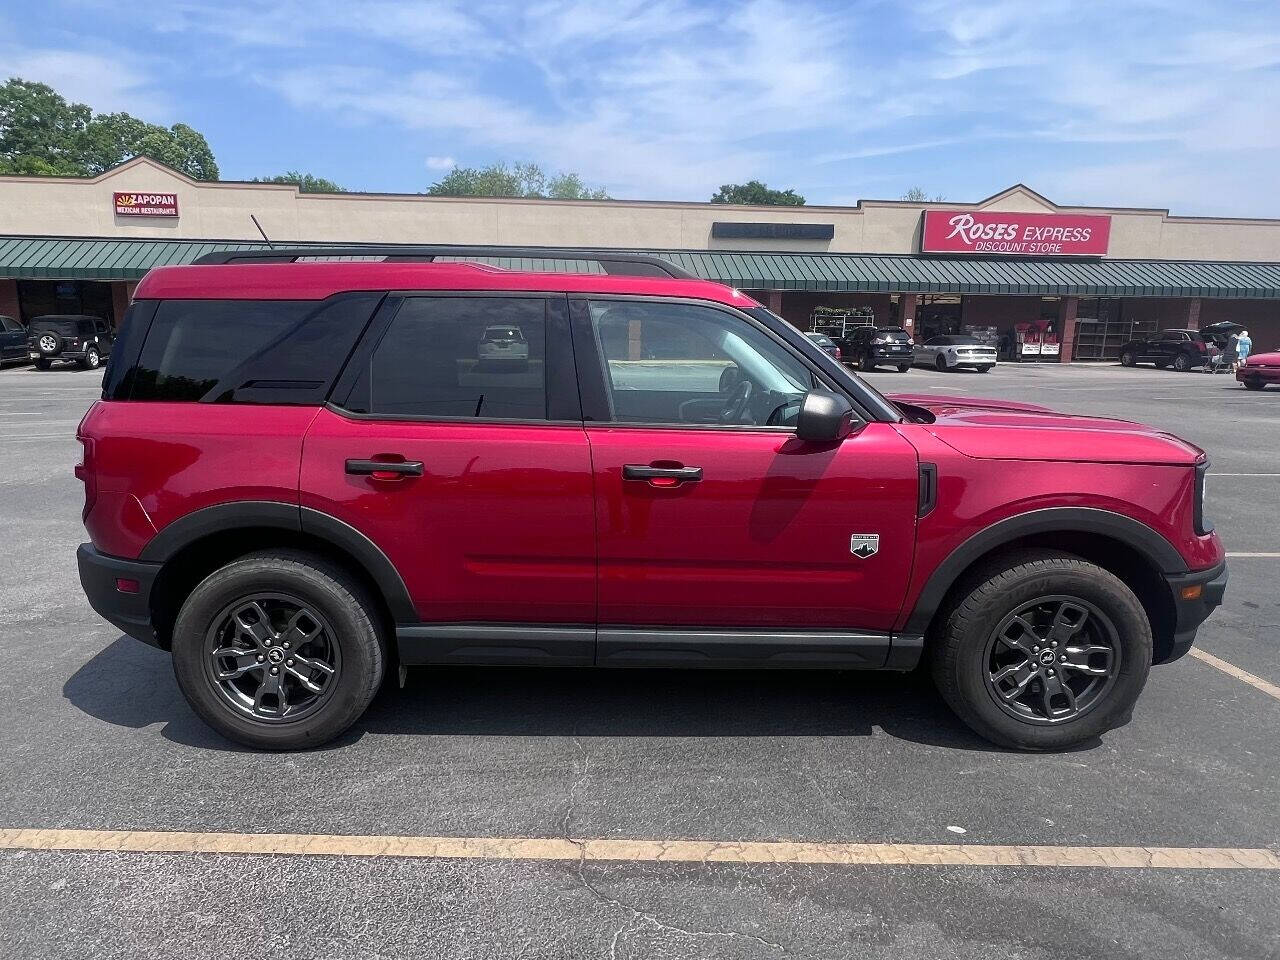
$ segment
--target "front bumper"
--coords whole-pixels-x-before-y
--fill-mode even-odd
[[[1198,628],[1222,602],[1228,580],[1228,569],[1225,561],[1208,570],[1176,575],[1164,575],[1173,597],[1175,616],[1172,643],[1169,649],[1154,662],[1160,663],[1172,662],[1184,656],[1194,644]]]
[[[102,617],[128,635],[156,647],[164,647],[153,626],[150,602],[151,589],[160,570],[160,564],[133,561],[102,554],[91,543],[83,543],[77,549],[77,560],[81,584],[92,608]],[[135,581],[139,588],[133,592],[123,592],[118,587],[117,580]]]

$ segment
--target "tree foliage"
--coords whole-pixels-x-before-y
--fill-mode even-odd
[[[941,202],[945,201],[944,195],[938,195],[931,198],[923,188],[917,186],[911,188],[901,196],[900,200],[911,202]]]
[[[805,205],[805,198],[795,193],[793,189],[782,190],[772,189],[759,180],[752,180],[742,184],[723,184],[717,193],[711,197],[711,203],[763,205]]]
[[[268,177],[256,177],[250,182],[297,185],[300,191],[304,193],[344,193],[349,191],[330,180],[309,173],[293,170],[281,174]]]
[[[69,102],[49,85],[12,78],[0,87],[0,173],[59,176],[94,176],[135,156],[146,156],[198,180],[218,180],[218,168],[205,136],[186,124],[179,123],[167,128],[140,120],[126,113],[94,114],[87,105]]]
[[[482,168],[456,166],[428,189],[428,195],[462,197],[512,197],[601,200],[610,198],[603,188],[588,188],[577,173],[563,173],[547,174],[535,163],[496,163]]]

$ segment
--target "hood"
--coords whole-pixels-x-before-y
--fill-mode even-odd
[[[934,420],[921,426],[961,454],[977,459],[1182,465],[1195,465],[1205,453],[1185,440],[1143,424],[1117,419],[1059,413],[1038,405],[977,398],[895,395],[890,399],[924,409]]]

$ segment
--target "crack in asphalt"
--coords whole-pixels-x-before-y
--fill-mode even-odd
[[[659,932],[668,932],[691,938],[741,939],[755,942],[785,956],[789,952],[783,944],[758,936],[738,931],[714,931],[686,928],[663,920],[649,912],[602,891],[586,877],[586,842],[572,837],[572,821],[577,802],[577,794],[589,775],[590,759],[577,735],[571,738],[577,752],[574,764],[574,772],[580,774],[571,784],[566,794],[565,810],[561,822],[561,836],[579,852],[574,871],[578,882],[598,903],[624,911],[629,916],[614,931],[610,941],[608,953],[609,960],[617,960],[617,951],[624,937],[648,926]],[[705,856],[702,865],[707,866]]]

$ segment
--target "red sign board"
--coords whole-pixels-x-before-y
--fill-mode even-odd
[[[926,253],[996,254],[1035,256],[1099,256],[1107,253],[1111,220],[1109,216],[982,211],[929,210],[924,213],[921,250]]]
[[[177,194],[166,193],[115,192],[113,198],[115,214],[119,216],[145,216],[178,217]]]

